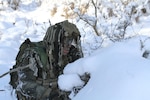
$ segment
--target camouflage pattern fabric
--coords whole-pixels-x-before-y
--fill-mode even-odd
[[[14,68],[22,67],[22,70],[18,70],[17,72],[10,73],[11,79],[10,78],[10,83],[15,90],[17,95],[18,100],[69,100],[67,92],[62,92],[64,91],[59,90],[57,83],[58,76],[61,74],[66,64],[70,63],[82,57],[83,57],[80,40],[80,34],[77,28],[74,24],[68,22],[68,21],[64,21],[56,24],[50,27],[49,27],[43,40],[44,41],[36,42],[31,42],[30,39],[26,39],[22,44],[20,47],[20,49],[16,58],[16,63],[11,70],[16,69]],[[27,65],[27,68],[23,67]]]

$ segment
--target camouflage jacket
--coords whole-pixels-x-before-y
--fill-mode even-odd
[[[11,78],[10,83],[15,90],[17,95],[18,100],[68,100],[67,93],[65,93],[59,90],[57,83],[58,76],[61,74],[66,64],[70,63],[82,57],[83,57],[80,40],[80,35],[79,31],[75,25],[67,21],[63,21],[63,22],[58,23],[50,27],[49,27],[43,40],[39,42],[31,42],[30,39],[27,39],[21,44],[20,49],[16,58],[16,63],[11,70],[20,67],[21,69],[16,72],[11,73]]]

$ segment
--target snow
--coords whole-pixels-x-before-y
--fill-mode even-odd
[[[78,69],[84,69],[79,73],[83,73],[87,72],[90,73],[91,77],[88,83],[73,99],[74,100],[93,100],[91,99],[97,100],[101,100],[99,99],[106,100],[149,100],[150,98],[149,91],[150,93],[150,75],[149,70],[150,72],[150,66],[149,68],[150,61],[142,57],[140,50],[139,42],[137,38],[137,41],[133,40],[129,42],[118,43],[114,44],[113,45],[103,49],[99,50],[95,53],[89,57],[85,58],[83,61],[79,63],[71,64],[65,68],[64,75],[70,73],[74,73],[79,74]],[[73,70],[76,69],[76,71]],[[139,45],[134,45],[137,44]]]
[[[97,27],[99,32],[106,33],[99,37],[94,34],[94,32],[89,25],[83,21],[78,19],[69,19],[69,21],[75,23],[79,29],[81,33],[82,51],[83,49],[84,57],[76,61],[67,65],[66,66],[63,71],[63,74],[59,76],[58,81],[58,85],[61,90],[65,91],[69,91],[72,93],[68,96],[73,100],[150,100],[150,66],[150,55],[147,59],[142,56],[145,50],[150,51],[150,40],[149,36],[150,30],[149,28],[150,24],[150,15],[148,14],[142,16],[140,11],[140,17],[138,22],[136,22],[134,17],[138,15],[136,15],[131,18],[127,17],[125,14],[129,13],[132,5],[137,5],[144,1],[139,0],[138,3],[131,2],[124,10],[122,6],[117,6],[117,9],[114,9],[116,6],[108,1],[102,2],[103,6],[107,3],[107,7],[99,6],[103,7],[102,11],[105,16],[108,17],[108,13],[104,11],[111,7],[118,16],[104,19],[98,12],[98,17],[102,19],[93,18],[93,8],[91,8],[86,16],[84,16],[92,25],[94,21],[98,20],[98,25]],[[40,5],[39,1],[31,0],[22,0],[22,1],[17,11],[10,8],[5,0],[3,7],[0,2],[0,17],[1,15],[0,22],[0,75],[10,70],[15,63],[15,58],[18,52],[20,44],[27,38],[29,38],[33,41],[38,41],[42,40],[48,27],[58,22],[65,20],[65,18],[61,16],[63,9],[64,5],[64,1],[62,1],[56,6],[59,8],[57,14],[50,16],[50,11],[55,3],[59,2],[58,0],[51,2],[46,0]],[[13,88],[9,85],[10,77],[11,76],[7,75],[0,79],[0,98],[3,100],[17,100]],[[121,25],[124,20],[132,24],[125,30],[126,32],[125,39],[117,41],[112,41],[106,36],[109,34],[117,34],[119,35],[121,31],[116,29],[117,25]],[[87,84],[82,80],[79,78],[86,73],[90,74],[90,78]],[[82,87],[78,93],[74,94],[73,87]],[[149,8],[148,4],[144,3],[144,4],[148,10]],[[142,6],[139,6],[138,8],[139,12],[140,10]],[[79,13],[78,9],[76,7],[75,11]],[[88,2],[83,0],[82,3]],[[116,5],[120,5],[119,1]],[[122,11],[118,11],[121,7]],[[69,1],[66,2],[69,3]],[[75,4],[78,5],[78,3]]]
[[[73,91],[71,90],[75,87],[82,86],[84,85],[84,83],[77,74],[66,74],[64,75],[60,75],[58,78],[59,87],[61,90],[68,91]]]

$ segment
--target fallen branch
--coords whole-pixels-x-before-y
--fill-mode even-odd
[[[33,64],[31,63],[25,66],[21,67],[20,67],[13,69],[12,69],[9,71],[1,75],[0,78],[1,78],[8,74],[19,71],[20,70],[26,69],[27,68],[31,66]]]

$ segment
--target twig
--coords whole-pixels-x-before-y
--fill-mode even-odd
[[[1,78],[8,74],[19,71],[20,70],[22,70],[31,66],[33,64],[31,63],[25,66],[16,68],[9,71],[1,75],[0,78]]]
[[[95,0],[92,0],[92,3],[94,7],[95,11],[95,16],[97,19],[97,5],[96,7],[97,2],[97,0],[95,4],[94,1]]]

